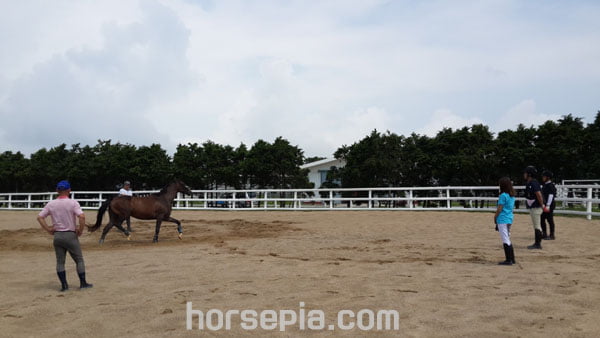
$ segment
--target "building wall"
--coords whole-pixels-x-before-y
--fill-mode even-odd
[[[326,177],[326,172],[329,171],[332,166],[338,167],[339,168],[344,166],[346,162],[337,159],[333,159],[329,161],[320,165],[310,166],[310,164],[303,166],[310,170],[308,177],[309,181],[313,183],[315,188],[320,188],[322,184]]]

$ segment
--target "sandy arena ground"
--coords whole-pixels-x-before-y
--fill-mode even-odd
[[[66,271],[72,290],[60,294],[51,239],[35,222],[36,212],[0,212],[0,336],[113,336],[237,336],[251,334],[281,336],[365,336],[448,337],[598,337],[600,332],[600,221],[577,218],[557,217],[557,241],[544,241],[544,251],[526,250],[533,237],[529,216],[517,214],[512,236],[518,265],[512,267],[496,266],[503,257],[501,242],[491,223],[491,213],[362,211],[318,212],[174,212],[173,216],[182,220],[185,232],[183,240],[178,241],[174,225],[164,223],[159,244],[151,244],[153,223],[133,220],[133,239],[130,243],[114,228],[103,246],[96,244],[101,232],[85,233],[81,238],[89,281],[95,284],[94,289],[79,291],[74,264],[69,258]],[[328,323],[334,323],[338,309],[397,309],[400,314],[400,330],[395,332],[333,331],[299,331],[298,326],[289,327],[285,333],[266,331],[243,332],[236,320],[231,331],[186,331],[186,301],[192,301],[194,309],[250,309],[299,310],[299,302],[305,302],[305,309],[323,309]],[[95,217],[95,212],[86,212],[89,224]]]

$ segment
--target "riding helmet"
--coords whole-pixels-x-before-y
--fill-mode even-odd
[[[524,170],[524,174],[525,173],[532,177],[537,175],[537,169],[533,166],[529,165],[531,166],[527,166]]]

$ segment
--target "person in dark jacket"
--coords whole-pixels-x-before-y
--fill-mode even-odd
[[[542,180],[543,184],[542,189],[542,194],[545,206],[545,207],[541,216],[541,222],[543,238],[545,240],[555,240],[555,224],[553,216],[554,209],[556,204],[555,200],[556,200],[557,189],[552,181],[553,174],[550,170],[545,170],[542,174]],[[549,236],[547,232],[546,221],[548,222],[550,231]]]
[[[529,210],[534,230],[535,243],[527,247],[529,249],[542,249],[541,241],[542,241],[541,215],[546,207],[544,204],[540,184],[535,178],[537,176],[537,172],[536,168],[532,166],[529,166],[524,169],[525,189],[526,208]]]

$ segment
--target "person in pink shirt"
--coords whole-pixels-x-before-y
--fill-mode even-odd
[[[59,279],[61,283],[61,291],[68,290],[65,267],[66,253],[68,252],[75,262],[80,281],[80,289],[91,288],[92,284],[87,283],[85,275],[85,268],[83,256],[78,238],[83,232],[85,224],[85,216],[78,202],[69,198],[71,190],[70,183],[65,180],[58,183],[56,189],[58,193],[57,199],[50,201],[39,214],[37,219],[43,229],[54,236],[54,245],[57,263],[56,268]],[[48,226],[45,219],[51,215],[52,223],[52,227]],[[80,221],[77,228],[76,220]]]

